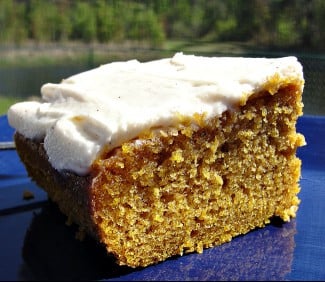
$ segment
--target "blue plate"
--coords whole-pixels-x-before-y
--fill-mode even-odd
[[[307,146],[299,148],[298,155],[303,160],[300,197],[301,202],[296,219],[288,223],[274,222],[264,228],[254,230],[243,236],[238,236],[230,242],[217,247],[204,250],[203,254],[190,254],[169,259],[164,262],[146,268],[134,269],[115,265],[113,257],[108,257],[103,249],[89,237],[82,243],[75,239],[76,226],[65,226],[66,218],[60,213],[55,205],[47,200],[47,195],[29,179],[23,166],[19,160],[15,150],[0,151],[0,280],[99,280],[114,281],[129,280],[287,280],[325,280],[325,274],[325,148],[324,144],[325,134],[325,117],[303,116],[298,121],[298,131],[305,135]],[[0,116],[0,141],[12,141],[13,131],[8,125],[6,116]],[[30,193],[34,196],[25,198],[26,192]]]

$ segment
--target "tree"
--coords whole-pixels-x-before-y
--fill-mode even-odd
[[[28,36],[28,32],[26,27],[25,16],[25,3],[14,3],[13,0],[8,0],[4,1],[0,1],[0,41],[5,42],[13,42],[19,44],[25,40]]]
[[[128,18],[127,19],[128,24],[125,31],[127,39],[136,40],[146,40],[150,42],[155,45],[158,45],[162,43],[164,39],[164,33],[161,25],[157,17],[152,9],[140,4],[135,4],[132,8]]]
[[[95,40],[97,35],[97,31],[96,16],[94,8],[90,3],[86,2],[81,2],[77,1],[73,7],[71,14],[72,26],[73,24],[72,31],[72,39],[80,39],[86,42],[91,42]]]

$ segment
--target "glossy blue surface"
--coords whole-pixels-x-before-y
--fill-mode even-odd
[[[76,226],[65,226],[65,217],[58,211],[56,206],[48,201],[45,193],[28,178],[15,150],[0,151],[0,280],[31,280],[35,279],[52,280],[105,280],[109,281],[136,280],[325,280],[325,148],[324,144],[325,134],[325,117],[305,116],[300,118],[297,127],[305,136],[308,145],[299,149],[298,154],[303,161],[300,198],[301,202],[296,219],[288,223],[274,222],[266,227],[235,238],[229,243],[205,250],[202,254],[189,254],[182,257],[175,257],[159,264],[142,269],[133,269],[117,266],[94,241],[88,238],[82,243],[74,239]],[[0,121],[0,141],[12,140],[13,130],[8,126],[6,116],[1,116]],[[32,192],[35,198],[25,201],[22,196],[25,190]]]

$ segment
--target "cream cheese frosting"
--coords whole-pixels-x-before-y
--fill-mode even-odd
[[[27,138],[44,140],[44,146],[52,166],[58,170],[69,170],[81,175],[88,173],[92,163],[104,147],[108,149],[116,148],[126,141],[136,137],[144,130],[154,127],[173,126],[179,122],[178,116],[192,117],[195,113],[205,114],[206,118],[218,116],[238,103],[244,103],[250,95],[263,89],[270,90],[270,82],[276,78],[276,88],[292,82],[304,86],[302,67],[295,56],[271,59],[263,58],[215,57],[206,57],[176,53],[173,57],[142,63],[136,60],[110,63],[70,77],[57,84],[48,83],[41,86],[42,102],[22,102],[11,106],[8,112],[8,118],[10,125]]]

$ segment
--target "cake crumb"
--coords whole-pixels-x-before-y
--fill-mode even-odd
[[[29,200],[34,199],[35,196],[34,196],[33,192],[32,192],[28,190],[24,190],[23,193],[23,200]]]
[[[86,232],[83,228],[79,228],[75,235],[75,238],[80,241],[82,242],[82,240],[83,242],[86,236]]]

